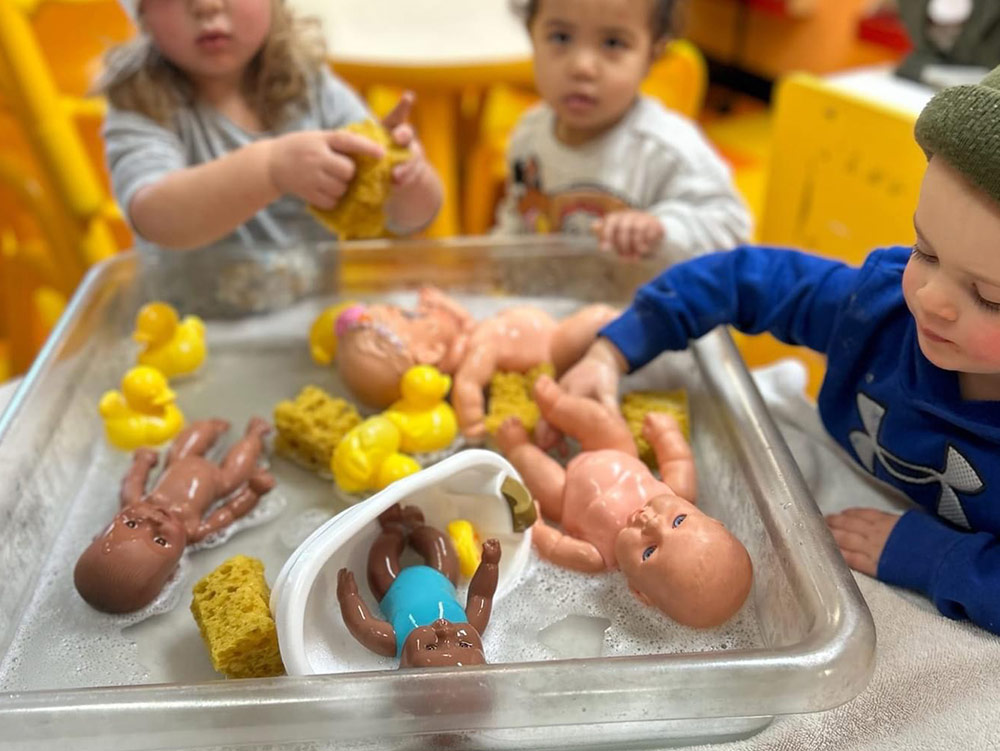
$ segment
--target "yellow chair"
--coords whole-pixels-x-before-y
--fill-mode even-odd
[[[128,25],[120,8],[110,0],[0,0],[0,179],[0,288],[0,333],[7,362],[0,365],[14,373],[25,370],[87,267],[115,253],[129,236],[108,190],[103,174],[95,165],[101,159],[96,134],[105,109],[102,100],[84,97],[90,75],[96,70],[96,59],[86,66],[81,54],[93,59],[100,50],[91,48],[128,35]],[[114,18],[115,29],[104,38],[92,33],[106,18]],[[51,59],[43,53],[42,37],[49,39]],[[55,6],[64,6],[76,22],[56,12]],[[69,95],[60,91],[60,85],[70,87]],[[81,124],[91,138],[81,136]]]
[[[799,248],[859,265],[871,250],[883,246],[913,242],[912,220],[927,159],[913,139],[914,115],[844,92],[808,74],[796,74],[783,79],[776,92],[771,161],[764,209],[759,235],[761,243]],[[810,351],[789,346],[766,337],[738,337],[742,353],[750,365],[764,364],[784,356],[801,357],[809,367],[811,393],[816,394],[825,369],[824,358]]]
[[[497,85],[488,92],[482,110],[478,139],[467,156],[464,173],[463,230],[466,234],[482,234],[492,226],[495,207],[502,194],[507,174],[506,152],[508,139],[516,123],[528,108],[539,100],[535,93],[509,86]],[[695,46],[684,40],[674,40],[667,45],[663,55],[652,67],[642,89],[645,94],[658,98],[667,107],[693,119],[700,113],[707,86],[707,69],[703,58]]]

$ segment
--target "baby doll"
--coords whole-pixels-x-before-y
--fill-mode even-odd
[[[698,628],[721,625],[741,607],[751,588],[752,564],[744,547],[720,522],[704,514],[694,504],[696,479],[691,452],[675,420],[665,413],[650,413],[645,419],[644,434],[654,449],[663,481],[656,479],[637,455],[636,445],[622,416],[595,401],[566,394],[547,376],[536,382],[535,397],[544,418],[550,425],[579,440],[582,450],[565,468],[529,441],[527,434],[515,417],[504,423],[497,436],[502,452],[516,468],[539,503],[543,516],[562,525],[562,532],[539,519],[534,526],[533,541],[542,557],[577,571],[596,572],[621,567],[632,591],[643,603],[652,605],[680,623]]]
[[[498,579],[501,550],[498,539],[489,539],[483,544],[482,560],[470,583],[465,610],[457,601],[455,590],[458,574],[458,559],[450,539],[439,530],[425,524],[422,512],[414,506],[400,507],[397,503],[381,514],[378,521],[383,529],[370,548],[367,567],[369,586],[388,621],[375,618],[359,595],[353,574],[345,568],[338,572],[337,595],[345,625],[353,636],[368,649],[382,655],[399,657],[401,667],[456,666],[484,664],[485,660],[481,636],[488,624]],[[408,543],[423,557],[425,564],[400,569],[400,556]]]
[[[523,372],[542,363],[552,362],[559,373],[574,363],[589,345],[599,328],[617,315],[615,309],[605,305],[588,305],[559,323],[543,310],[525,306],[513,307],[478,323],[462,306],[435,288],[422,288],[415,311],[388,305],[355,306],[344,311],[336,321],[338,340],[337,372],[356,397],[372,406],[383,408],[400,398],[399,383],[405,371],[415,364],[429,364],[454,377],[452,400],[463,436],[473,440],[485,435],[483,391],[495,371]]]
[[[111,613],[132,612],[153,601],[177,566],[186,546],[222,529],[249,512],[274,485],[274,478],[256,463],[264,449],[263,438],[271,429],[261,418],[251,418],[243,437],[231,448],[219,466],[203,456],[230,425],[219,419],[196,421],[178,435],[168,452],[165,468],[150,491],[146,492],[148,477],[158,460],[156,452],[146,447],[135,452],[132,466],[120,486],[121,509],[107,528],[83,553],[75,566],[74,581],[79,594],[94,608]],[[226,503],[203,519],[210,506],[232,494]]]

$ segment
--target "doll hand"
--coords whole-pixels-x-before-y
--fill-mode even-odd
[[[878,563],[886,543],[900,516],[869,508],[851,508],[840,513],[826,516],[826,522],[832,533],[847,564],[853,569],[873,577],[877,575]]]
[[[501,547],[499,541],[494,538],[490,538],[483,543],[482,550],[482,563],[495,564],[499,562],[501,555]]]
[[[353,573],[345,568],[341,568],[338,573],[337,590],[338,601],[342,601],[346,598],[358,596],[358,591]]]
[[[268,175],[276,190],[283,194],[292,194],[320,209],[332,209],[346,190],[356,171],[355,163],[350,155],[367,156],[378,159],[384,156],[384,148],[374,142],[357,134],[344,131],[305,131],[286,134],[272,139],[268,157]]]
[[[614,250],[619,256],[630,258],[640,258],[651,254],[657,249],[664,236],[664,228],[659,218],[645,212],[633,210],[611,212],[593,224],[593,231],[599,240],[599,246],[602,251]]]

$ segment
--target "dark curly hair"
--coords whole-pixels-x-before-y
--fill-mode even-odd
[[[650,29],[653,41],[657,41],[673,34],[675,30],[675,16],[678,0],[651,0]],[[534,20],[541,4],[541,0],[511,0],[511,4],[516,12],[523,18],[526,26],[530,27]]]

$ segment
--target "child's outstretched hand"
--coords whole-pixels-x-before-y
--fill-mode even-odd
[[[355,161],[349,155],[363,155],[378,159],[384,157],[384,148],[373,141],[357,134],[339,130],[335,131],[308,131],[285,134],[272,139],[268,157],[268,174],[276,189],[282,194],[291,194],[320,209],[332,209],[346,190],[356,171]]]
[[[873,577],[877,575],[878,563],[887,541],[900,516],[870,508],[850,508],[840,513],[826,516],[826,522],[832,533],[847,564],[853,569]]]
[[[639,258],[655,253],[664,236],[664,228],[659,218],[644,212],[630,209],[612,212],[595,222],[593,226],[593,232],[598,237],[600,250],[605,251],[614,251],[620,256],[628,258]]]
[[[590,347],[584,356],[559,379],[559,384],[568,394],[595,399],[616,414],[620,411],[618,400],[618,387],[620,378],[627,370],[627,363],[624,357],[608,339],[599,338]]]
[[[412,231],[428,223],[433,219],[441,205],[443,191],[438,177],[424,155],[423,149],[412,127],[407,121],[415,100],[414,92],[405,91],[399,101],[382,122],[396,144],[410,149],[411,158],[393,168],[392,174],[393,190],[387,206],[387,213],[393,228],[404,231]]]

